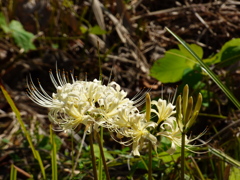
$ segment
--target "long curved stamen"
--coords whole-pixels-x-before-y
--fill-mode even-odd
[[[50,78],[55,88],[56,88],[56,90],[59,85],[54,77],[54,76],[51,69],[49,70]]]
[[[135,106],[138,107],[144,104],[145,102],[145,100],[146,94],[150,92],[151,90],[152,89],[147,89],[144,93],[144,89],[143,89],[135,95],[131,100],[133,101]]]

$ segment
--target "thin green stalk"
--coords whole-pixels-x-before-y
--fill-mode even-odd
[[[200,169],[199,168],[199,167],[193,157],[190,157],[193,163],[194,164],[197,171],[199,175],[199,177],[201,180],[205,180],[205,179]]]
[[[72,159],[71,164],[72,162],[72,171],[70,176],[72,179],[74,172],[74,168],[75,164],[74,166],[75,162],[75,157],[73,151],[74,147],[73,142],[73,131],[71,131],[71,147],[72,151],[71,155]]]
[[[81,143],[80,144],[80,145],[76,158],[74,165],[72,169],[72,173],[70,177],[72,180],[74,173],[74,172],[77,166],[78,162],[79,159],[81,154],[82,150],[86,135],[86,131],[84,131],[84,132]]]
[[[228,117],[226,116],[215,114],[211,114],[203,113],[199,113],[198,117],[199,116],[204,116],[216,118],[222,119],[226,119]]]
[[[96,165],[96,160],[94,152],[93,141],[93,136],[91,132],[89,136],[90,145],[90,149],[92,160],[93,171],[94,177],[95,180],[98,180],[98,177]]]
[[[10,180],[16,180],[17,178],[17,171],[13,164],[11,164],[10,178]]]
[[[226,95],[233,103],[239,110],[240,108],[240,103],[234,96],[231,92],[218,78],[210,69],[198,56],[187,44],[185,41],[184,41],[169,29],[167,28],[166,28],[168,32],[170,32],[185,48],[197,61],[205,72],[209,75],[212,79]]]
[[[103,174],[102,171],[103,173],[102,167],[103,169],[103,162],[101,156],[102,158],[101,153],[99,150],[99,154],[98,169],[98,179],[101,180],[103,179]],[[103,137],[103,129],[104,128],[100,127],[100,134],[101,144],[103,141],[102,142]],[[100,146],[99,144],[99,148],[100,150]],[[98,143],[100,143],[99,140]]]
[[[148,150],[149,148],[148,153],[149,160],[148,167],[149,165],[148,172],[148,180],[152,180],[152,144],[150,140],[149,142],[149,146]]]
[[[216,163],[214,161],[213,163],[213,158],[209,158],[210,159],[210,163],[212,168],[211,170],[212,172],[216,172],[216,168],[215,167]],[[214,174],[214,178],[217,179],[217,177],[216,173],[212,173]],[[211,154],[209,151],[208,156],[210,157],[211,155],[209,154]]]
[[[101,139],[99,133],[97,133],[97,138],[98,142],[101,155],[102,161],[105,171],[106,175],[106,179],[109,180],[110,180],[110,177],[108,169],[106,162],[104,153],[103,148],[102,139],[101,141],[102,137]]]
[[[52,129],[52,125],[50,125],[50,140],[52,145],[51,156],[51,163],[52,167],[51,165],[52,171],[52,180],[57,180],[58,178],[57,163],[57,151],[55,139],[55,134],[54,134]]]
[[[151,141],[149,141],[148,148],[148,155],[149,159],[148,168],[148,180],[152,180],[152,145]],[[151,112],[151,99],[149,93],[147,93],[146,96],[146,119],[149,123],[150,120]]]
[[[184,128],[182,134],[182,140],[181,144],[182,142],[181,147],[181,180],[184,180],[184,176],[185,172],[184,173],[185,169],[185,137],[186,133],[184,132],[185,130],[184,129],[186,128]]]
[[[210,146],[208,146],[210,152],[221,159],[225,162],[227,162],[232,165],[237,166],[235,167],[240,168],[240,162],[234,159],[223,152],[214,148]]]

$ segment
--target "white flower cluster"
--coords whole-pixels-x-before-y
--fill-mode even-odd
[[[171,131],[176,134],[177,128],[172,116],[175,112],[174,110],[175,106],[161,99],[157,101],[152,101],[151,104],[156,107],[157,110],[154,109],[150,110],[158,116],[158,122],[156,123],[152,121],[146,121],[146,113],[140,113],[135,104],[140,103],[143,99],[143,95],[134,101],[127,98],[127,93],[121,89],[119,85],[115,82],[112,82],[107,85],[103,85],[101,81],[95,79],[94,81],[83,81],[75,80],[72,74],[71,75],[72,83],[69,83],[65,74],[59,71],[55,72],[57,76],[56,80],[50,70],[50,78],[55,87],[57,92],[49,96],[39,82],[39,88],[36,87],[31,78],[28,82],[28,95],[31,100],[41,106],[49,108],[49,118],[52,122],[57,124],[64,130],[71,130],[76,128],[81,124],[85,124],[87,132],[91,133],[92,129],[97,130],[101,127],[107,128],[110,131],[116,133],[116,137],[120,139],[126,137],[126,141],[119,140],[119,142],[125,145],[132,145],[132,151],[133,155],[140,155],[139,150],[142,147],[144,140],[148,140],[155,146],[157,142],[157,138],[148,131],[158,126],[160,122],[165,120],[167,121],[160,126],[163,130],[162,135],[172,140],[172,148],[176,150],[175,145],[180,146],[179,141],[180,136],[171,134]],[[167,124],[168,128],[163,128],[164,124]]]

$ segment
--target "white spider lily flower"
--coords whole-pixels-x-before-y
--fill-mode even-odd
[[[126,107],[118,109],[117,115],[111,117],[108,121],[108,126],[107,128],[113,129],[118,128],[116,129],[123,128],[131,128],[132,124],[132,119],[137,118],[135,117],[141,116],[141,115],[136,107],[132,106],[126,106]],[[108,117],[108,115],[105,116]]]
[[[142,104],[144,100],[144,96],[139,93],[131,100],[126,98],[127,94],[116,82],[112,82],[107,85],[103,85],[101,81],[97,80],[89,81],[79,81],[74,79],[71,73],[72,83],[68,82],[65,73],[61,74],[58,70],[56,74],[57,78],[54,77],[50,70],[50,78],[57,91],[50,96],[43,88],[39,82],[39,89],[34,84],[32,80],[28,81],[28,94],[29,98],[39,105],[50,109],[48,114],[50,121],[58,125],[65,131],[77,128],[80,124],[84,124],[86,127],[88,132],[91,132],[91,126],[97,131],[99,126],[107,128],[112,132],[117,133],[117,137],[120,138],[126,137],[128,140],[124,142],[119,142],[125,145],[132,145],[132,151],[133,155],[138,156],[140,155],[139,151],[142,147],[145,140],[149,140],[155,147],[157,141],[156,137],[149,132],[149,129],[154,128],[158,125],[154,122],[147,122],[146,119],[145,114],[140,113],[136,106]]]
[[[151,109],[151,112],[155,113],[158,117],[158,119],[157,124],[158,124],[162,121],[167,119],[168,118],[172,115],[176,113],[175,108],[175,107],[171,102],[167,103],[167,101],[160,98],[159,99],[158,101],[153,100],[151,103],[151,104],[156,106],[157,108],[157,112],[155,109]]]
[[[113,119],[114,123],[112,127],[109,130],[117,133],[117,137],[121,139],[122,137],[131,138],[126,141],[119,141],[113,138],[113,139],[122,144],[126,146],[128,146],[132,144],[132,154],[135,156],[140,156],[139,150],[143,147],[144,140],[148,140],[155,146],[157,142],[157,138],[149,132],[149,129],[155,128],[157,125],[156,123],[151,121],[147,122],[145,118],[145,114],[141,114],[136,111],[133,107],[132,111],[131,109],[122,109],[121,113],[119,113],[119,116],[115,119]]]
[[[33,82],[31,78],[27,83],[28,89],[28,95],[30,99],[39,105],[50,109],[48,115],[50,120],[55,123],[60,125],[63,130],[71,129],[75,129],[79,124],[85,124],[92,123],[98,121],[97,123],[98,125],[109,124],[107,121],[112,118],[118,117],[119,109],[124,109],[133,106],[134,102],[126,98],[127,94],[126,92],[122,90],[118,84],[114,82],[109,83],[107,86],[103,85],[101,81],[97,80],[89,81],[79,81],[74,79],[71,73],[72,80],[72,84],[68,82],[65,73],[61,74],[60,71],[56,71],[57,78],[56,80],[51,71],[50,70],[50,78],[56,89],[56,93],[53,93],[52,96],[48,95],[39,82],[39,91]]]
[[[177,147],[181,147],[182,145],[182,134],[180,128],[179,128],[175,117],[171,117],[169,118],[161,124],[160,128],[164,131],[157,133],[157,137],[159,135],[167,137],[172,143],[171,144],[171,148],[166,151],[171,155],[175,153]],[[201,137],[207,131],[204,131],[204,132],[197,136],[196,138],[192,139],[188,139],[187,135],[185,135],[185,149],[190,150],[188,151],[195,152],[190,149],[191,148],[198,145],[191,145],[190,143]]]
[[[139,150],[142,149],[143,145],[143,143],[146,139],[150,141],[153,145],[154,146],[155,146],[157,142],[157,138],[149,132],[147,128],[154,128],[158,125],[156,123],[151,121],[147,122],[139,121],[136,117],[135,121],[132,122],[132,126],[131,131],[132,129],[133,139],[132,152],[134,156],[140,156]]]

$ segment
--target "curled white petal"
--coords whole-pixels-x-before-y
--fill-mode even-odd
[[[176,150],[177,147],[181,147],[182,145],[182,134],[180,128],[179,128],[175,117],[171,117],[169,118],[160,125],[162,126],[160,126],[163,131],[162,131],[156,134],[159,135],[164,136],[168,138],[171,142],[171,148],[167,151],[169,154],[173,154]],[[189,150],[190,151],[195,152],[190,149],[196,145],[191,145],[190,143],[201,137],[207,131],[205,131],[199,135],[195,138],[193,139],[189,139],[186,134],[185,137],[185,149]]]
[[[158,125],[161,121],[165,120],[175,113],[176,113],[175,108],[175,106],[171,103],[169,102],[168,104],[166,100],[162,100],[160,97],[158,101],[153,100],[151,103],[151,104],[156,106],[157,107],[157,111],[154,109],[150,110],[158,116],[158,123],[157,121]]]

